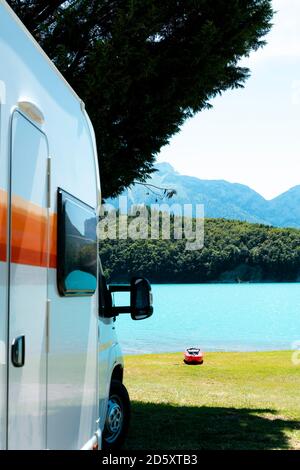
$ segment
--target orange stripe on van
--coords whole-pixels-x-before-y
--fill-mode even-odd
[[[12,216],[11,257],[11,262],[21,264],[44,267],[48,266],[47,239],[47,209],[27,201],[19,196],[12,195]],[[7,261],[7,209],[8,203],[6,191],[0,189],[0,261]],[[50,238],[49,245],[49,267],[56,268],[57,262],[57,214],[51,214],[49,218],[49,234]]]
[[[18,196],[12,196],[12,224],[11,247],[11,261],[15,263],[46,267],[48,265],[47,240],[47,210],[23,199]]]
[[[11,249],[11,261],[14,263],[45,267],[48,265],[47,240],[47,209],[41,207],[18,196],[12,196],[12,226]],[[7,221],[8,217],[7,208],[8,203],[7,198],[7,192],[0,188],[0,261],[7,261]],[[56,246],[57,242],[57,214],[51,214],[49,218],[49,234],[50,238],[49,245],[49,268],[56,268],[57,258],[57,250]]]

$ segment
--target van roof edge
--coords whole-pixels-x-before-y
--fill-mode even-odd
[[[8,12],[19,25],[23,31],[31,41],[36,48],[41,52],[43,56],[56,74],[65,84],[74,96],[79,102],[81,109],[84,109],[84,103],[83,101],[68,82],[56,66],[36,40],[26,27],[18,16],[8,4],[5,0],[0,0],[0,3],[6,8]]]

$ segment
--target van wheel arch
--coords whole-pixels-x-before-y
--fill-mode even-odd
[[[124,371],[123,366],[120,364],[119,364],[114,367],[111,378],[111,384],[113,380],[119,381],[119,382],[123,383],[123,379]]]

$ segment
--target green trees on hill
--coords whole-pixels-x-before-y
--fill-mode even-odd
[[[205,241],[203,250],[191,251],[185,251],[185,240],[105,240],[100,243],[100,253],[105,273],[109,280],[122,282],[127,281],[131,275],[142,275],[148,277],[151,282],[171,283],[188,282],[192,283],[203,282],[237,282],[249,281],[253,282],[268,281],[295,281],[300,273],[300,230],[294,229],[282,229],[236,221],[230,221],[223,219],[206,219],[205,224]]]

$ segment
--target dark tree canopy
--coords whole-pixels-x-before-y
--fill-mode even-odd
[[[238,65],[240,59],[264,44],[264,37],[271,27],[272,11],[271,0],[51,0],[9,0],[10,4],[85,103],[95,129],[99,158],[103,196],[115,196],[135,180],[144,181],[151,172],[155,157],[161,149],[180,128],[185,119],[208,107],[211,98],[229,88],[241,87],[249,74],[249,70]]]

